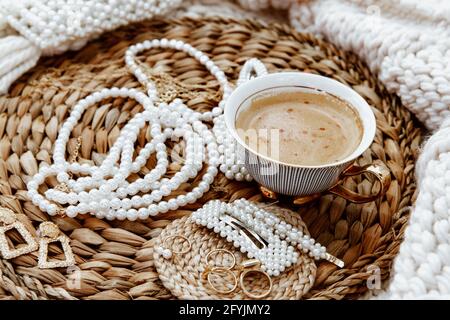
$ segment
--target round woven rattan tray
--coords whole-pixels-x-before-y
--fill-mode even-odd
[[[240,253],[233,245],[213,232],[204,227],[196,225],[188,215],[168,225],[155,240],[154,247],[164,245],[164,239],[171,236],[185,236],[191,244],[190,250],[183,254],[177,255],[171,259],[165,259],[155,252],[153,257],[158,274],[164,286],[170,290],[172,294],[181,299],[250,299],[238,285],[237,291],[227,294],[221,294],[214,291],[205,278],[204,272],[208,266],[206,255],[216,249],[225,249],[234,254],[236,258],[236,264],[239,265],[248,258]],[[279,277],[272,277],[273,287],[265,299],[300,299],[308,292],[314,283],[316,272],[316,266],[314,260],[305,253],[301,253],[296,264],[288,268]],[[261,207],[275,214],[280,218],[301,230],[304,234],[308,234],[306,227],[299,216],[288,209],[261,203]],[[269,282],[263,277],[254,276],[244,283],[249,292],[260,294],[266,292]],[[228,253],[217,252],[209,260],[209,266],[230,266],[225,262],[231,260]],[[214,279],[218,288],[227,288],[232,282],[229,274]],[[172,241],[172,243],[166,242],[172,245],[173,250],[181,252],[189,246],[186,241]],[[211,263],[215,261],[220,264]]]
[[[377,133],[371,148],[358,160],[359,164],[382,160],[391,170],[392,182],[379,208],[373,203],[356,205],[331,195],[324,195],[319,201],[302,208],[290,207],[300,214],[310,233],[332,253],[345,260],[345,267],[340,269],[326,262],[318,263],[316,282],[304,298],[327,299],[354,298],[367,291],[367,278],[375,273],[386,279],[402,239],[408,216],[406,208],[413,202],[415,189],[414,162],[421,139],[420,129],[410,113],[400,104],[399,99],[389,93],[356,57],[312,36],[296,33],[286,26],[276,25],[267,26],[254,22],[216,18],[204,20],[189,19],[147,22],[119,29],[92,42],[80,51],[41,60],[36,68],[16,82],[7,96],[0,97],[0,204],[13,210],[30,229],[36,229],[39,222],[51,219],[28,201],[25,184],[43,162],[50,162],[53,144],[60,126],[77,100],[98,89],[115,86],[140,88],[140,84],[125,68],[123,58],[126,48],[133,43],[148,39],[164,37],[183,40],[208,54],[226,73],[230,79],[236,80],[240,68],[249,57],[259,57],[272,73],[277,70],[299,70],[329,76],[350,86],[362,95],[373,107],[377,120]],[[196,203],[145,221],[127,222],[100,220],[87,215],[78,218],[58,217],[51,218],[70,238],[79,271],[62,269],[42,270],[36,267],[37,252],[10,260],[0,259],[0,298],[25,299],[165,299],[174,298],[159,280],[153,261],[153,247],[155,239],[172,220],[186,216],[210,199],[232,200],[243,197],[256,201],[264,201],[254,183],[230,182],[223,175],[219,175],[208,193]],[[165,99],[170,100],[177,94],[193,108],[205,110],[220,98],[216,81],[193,59],[180,52],[152,50],[141,56],[141,61],[151,68],[152,78],[166,91]],[[126,121],[142,108],[133,101],[118,98],[107,103],[89,108],[76,128],[69,146],[70,151],[78,135],[82,136],[81,161],[100,162]],[[346,185],[361,192],[370,192],[373,181],[360,177],[347,180]],[[146,135],[144,129],[138,140],[139,147],[145,145]],[[57,247],[50,247],[51,254],[58,255],[62,251]],[[53,186],[57,181],[50,179],[45,182]],[[8,235],[14,240],[17,234]]]

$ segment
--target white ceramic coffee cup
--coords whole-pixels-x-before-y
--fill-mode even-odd
[[[302,196],[314,194],[328,190],[342,195],[343,187],[341,186],[336,190],[329,190],[340,181],[344,174],[353,175],[367,172],[385,177],[386,173],[384,169],[373,165],[363,168],[355,167],[350,170],[349,166],[370,146],[374,138],[376,130],[376,122],[374,114],[366,101],[356,92],[349,87],[333,79],[313,74],[298,72],[283,72],[270,74],[254,78],[237,87],[230,96],[225,106],[224,115],[227,128],[239,144],[245,151],[245,167],[253,178],[262,186],[276,193],[293,196]],[[289,91],[305,91],[310,92],[311,90],[328,93],[348,103],[357,112],[362,124],[362,138],[358,146],[351,154],[340,161],[322,165],[310,166],[283,163],[256,152],[246,145],[239,135],[236,129],[236,119],[239,111],[244,109],[250,105],[252,100],[264,96]],[[346,193],[350,192],[353,196],[358,195],[346,189]],[[361,200],[354,202],[365,202]]]

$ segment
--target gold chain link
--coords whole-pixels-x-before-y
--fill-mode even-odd
[[[77,139],[77,144],[76,142],[75,148],[72,154],[69,159],[69,163],[74,163],[77,159],[79,154],[79,150],[81,146],[82,140],[81,136],[80,135]],[[72,191],[68,186],[67,184],[63,182],[56,186],[55,189],[63,192],[68,193]],[[57,203],[58,209],[58,214],[65,216],[65,209]],[[72,179],[73,175],[70,171],[68,174],[70,179]]]

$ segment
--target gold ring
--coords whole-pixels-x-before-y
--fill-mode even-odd
[[[222,294],[227,294],[235,291],[237,287],[238,283],[238,281],[236,275],[229,269],[224,268],[220,267],[216,267],[209,271],[208,271],[207,275],[207,279],[208,283],[215,292]],[[228,290],[221,290],[216,288],[212,283],[210,276],[213,272],[217,272],[218,271],[219,272],[231,274],[234,280],[234,284],[232,288]]]
[[[249,269],[251,270],[246,270],[241,273],[240,278],[240,285],[244,294],[245,294],[249,297],[255,299],[261,299],[267,297],[271,292],[273,286],[272,281],[270,277],[266,272],[259,270],[255,270]],[[260,273],[264,275],[269,281],[269,287],[267,291],[259,295],[254,294],[248,291],[244,284],[244,280],[247,275],[252,272],[256,273]]]
[[[170,239],[174,239],[179,238],[184,240],[188,243],[188,247],[186,250],[182,251],[174,251],[173,249],[171,250],[173,254],[184,254],[190,251],[191,247],[192,247],[190,242],[185,236],[177,235],[173,235],[165,238],[163,242],[163,247],[165,248],[169,248],[166,246],[166,242]],[[173,248],[173,245],[172,246]]]
[[[209,266],[209,259],[212,254],[218,252],[223,252],[228,254],[232,257],[233,261],[230,267],[221,266],[221,268],[227,269],[230,270],[236,265],[236,258],[234,254],[230,251],[226,249],[214,249],[208,253],[205,259],[206,261],[206,265]]]

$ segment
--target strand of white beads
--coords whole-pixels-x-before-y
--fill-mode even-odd
[[[214,119],[214,124],[213,131],[216,137],[219,146],[218,150],[220,154],[220,159],[219,157],[220,164],[219,169],[229,179],[234,179],[238,181],[244,181],[242,180],[250,181],[253,179],[244,166],[244,150],[229,132],[225,124],[224,116],[222,115]],[[238,86],[251,79],[254,77],[259,77],[268,74],[267,70],[262,62],[256,58],[252,58],[247,61],[241,69],[237,83]]]
[[[229,133],[225,123],[223,115],[221,115],[214,120],[213,132],[219,145],[218,150],[220,154],[219,159],[220,164],[219,168],[221,172],[225,174],[226,178],[230,179],[234,179],[238,181],[251,181],[252,178],[244,166],[243,149],[238,144],[232,135]]]
[[[60,211],[59,207],[65,204],[70,204],[65,211],[68,216],[74,217],[78,214],[89,213],[101,218],[134,220],[147,218],[194,202],[206,192],[218,172],[219,160],[219,147],[212,132],[202,121],[210,121],[222,114],[225,102],[231,91],[224,73],[202,52],[181,41],[162,39],[143,42],[130,47],[127,51],[125,57],[126,64],[137,78],[147,89],[147,95],[135,89],[113,88],[94,93],[79,101],[62,127],[55,143],[53,158],[54,162],[51,166],[41,167],[39,171],[27,184],[29,196],[34,204],[52,216]],[[136,62],[135,57],[138,53],[155,47],[168,48],[184,51],[198,60],[213,74],[221,86],[223,93],[223,99],[212,111],[201,113],[191,110],[177,98],[170,104],[160,102],[157,108],[154,104],[158,99],[157,90]],[[144,107],[144,111],[135,115],[125,126],[104,161],[100,166],[67,162],[65,158],[66,146],[72,131],[85,109],[107,98],[121,97],[134,99]],[[182,137],[186,143],[186,159],[180,171],[170,178],[162,178],[169,164],[165,143],[168,138],[177,140]],[[197,176],[206,161],[208,167],[199,184],[186,194],[166,201],[161,200],[163,196],[168,196],[184,182]],[[147,122],[150,123],[152,140],[148,142],[133,162],[134,145],[139,132]],[[38,192],[39,185],[43,183],[46,177],[56,175],[58,182],[66,184],[71,190],[68,194],[55,188],[48,189],[43,196]],[[142,178],[130,183],[126,179],[131,173],[139,171],[152,153],[156,153],[157,165]],[[85,176],[74,179],[70,173],[81,174]]]

